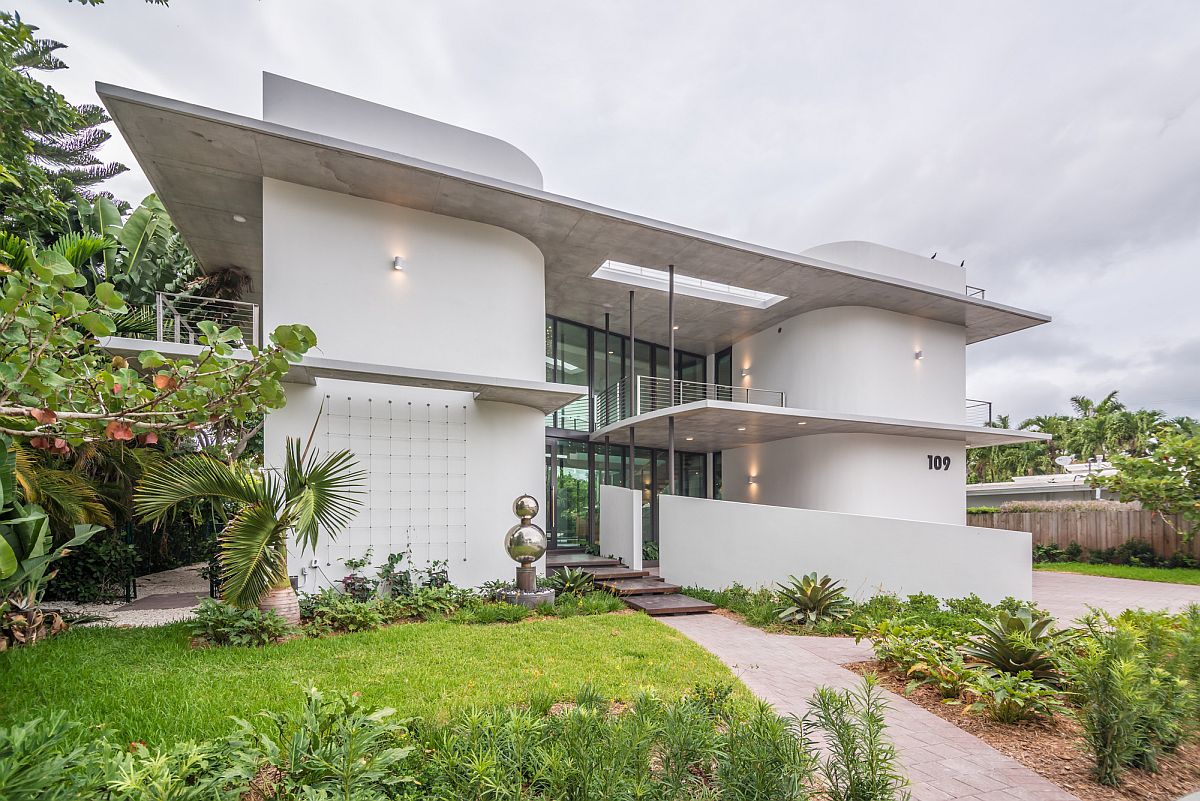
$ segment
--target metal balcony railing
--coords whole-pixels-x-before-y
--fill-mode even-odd
[[[545,424],[547,428],[551,428],[581,432],[591,432],[591,407],[594,396],[585,396],[575,400],[546,417]]]
[[[711,400],[768,405],[782,408],[785,404],[785,396],[783,392],[699,382],[676,380],[673,398],[671,392],[670,379],[648,376],[637,376],[636,390],[632,395],[627,391],[628,379],[622,378],[606,390],[593,394],[592,412],[597,430],[629,417],[702,400]]]
[[[993,420],[992,413],[992,405],[990,401],[986,401],[973,399],[966,399],[966,421],[968,425],[983,426],[990,426]]]
[[[155,316],[157,340],[181,343],[196,344],[201,334],[199,322],[212,321],[222,328],[237,327],[241,334],[241,339],[233,344],[260,346],[261,342],[259,331],[259,306],[253,303],[159,292],[156,297]]]

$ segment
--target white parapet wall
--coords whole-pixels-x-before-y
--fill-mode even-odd
[[[615,557],[634,570],[642,570],[642,492],[611,485],[601,485],[600,490],[600,529],[599,546],[601,555]]]
[[[928,593],[941,598],[963,597],[973,593],[992,604],[1008,596],[1028,600],[1032,597],[1031,534],[1022,532],[792,508],[664,495],[659,498],[660,572],[675,584],[720,589],[738,583],[755,589],[814,571],[840,580],[852,596],[862,599],[884,591],[899,594]]]

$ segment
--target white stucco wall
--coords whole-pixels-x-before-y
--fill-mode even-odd
[[[414,565],[421,567],[433,560],[446,559],[452,582],[471,587],[491,579],[513,579],[515,564],[503,550],[503,536],[517,521],[510,510],[514,497],[528,493],[539,499],[544,509],[534,521],[545,528],[544,421],[538,410],[507,404],[474,401],[472,394],[340,381],[321,381],[319,386],[288,385],[288,405],[268,417],[265,432],[267,465],[282,464],[286,436],[307,438],[324,401],[327,415],[317,423],[315,445],[323,452],[348,447],[369,476],[362,508],[347,531],[334,540],[323,538],[315,554],[321,568],[301,577],[301,590],[312,592],[347,574],[344,558],[358,557],[373,546],[373,564],[381,564],[389,554],[411,548]],[[314,556],[312,552],[301,556],[294,546],[289,553],[289,575],[298,575]],[[462,426],[448,432],[439,421],[448,415]],[[346,428],[347,398],[352,398],[353,422]],[[408,404],[413,403],[412,424],[407,419]],[[465,443],[454,444],[460,432],[465,434]]]
[[[491,136],[277,75],[263,72],[263,119],[272,122],[486,176],[540,189],[543,185],[540,169],[532,159],[513,145]]]
[[[871,242],[859,241],[842,241],[816,246],[805,251],[801,254],[862,271],[885,275],[906,281],[960,293],[965,291],[966,272],[960,265],[922,256]]]
[[[959,524],[965,523],[965,444],[938,439],[868,434],[824,434],[799,437],[723,452],[722,463],[723,498],[732,501],[944,523]],[[950,469],[930,470],[928,455],[950,457]]]
[[[600,485],[599,490],[600,518],[599,547],[601,555],[618,558],[632,570],[642,570],[643,539],[642,526],[642,492],[612,485]]]
[[[868,307],[848,306],[814,310],[741,340],[733,346],[734,385],[786,392],[788,407],[962,424],[965,419],[966,341],[963,327]],[[923,359],[914,358],[917,350],[923,351]]]
[[[759,588],[813,571],[839,579],[850,594],[861,599],[883,591],[904,595],[923,592],[946,598],[976,594],[992,604],[1008,596],[1027,600],[1032,597],[1031,538],[1030,533],[928,523],[665,495],[660,500],[660,571],[675,583],[718,589],[737,583]]]
[[[525,239],[499,228],[267,179],[264,183],[264,329],[286,322],[310,324],[319,338],[315,356],[508,378],[544,380],[544,263],[540,251]],[[513,577],[515,566],[502,549],[503,535],[516,522],[510,503],[525,492],[545,503],[544,416],[534,408],[476,401],[472,394],[322,379],[317,386],[288,385],[288,406],[269,416],[264,430],[267,466],[280,465],[286,436],[306,437],[327,395],[326,416],[318,426],[317,444],[322,450],[349,447],[372,477],[363,508],[349,531],[336,542],[324,541],[316,556],[320,568],[303,577],[301,588],[310,591],[345,576],[343,560],[374,546],[374,563],[411,545],[416,565],[446,558],[452,582],[470,586],[492,579]],[[293,548],[289,572],[296,574],[314,555],[300,556]],[[394,255],[406,257],[405,271],[391,269]]]
[[[283,322],[305,322],[318,333],[319,355],[362,362],[544,381],[544,258],[532,242],[504,229],[265,178],[263,235],[264,239],[263,316],[266,331]],[[407,259],[405,271],[391,269],[394,255]]]

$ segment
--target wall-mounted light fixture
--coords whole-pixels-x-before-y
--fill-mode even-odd
[[[405,270],[406,265],[406,261],[404,257],[400,256],[395,256],[392,263],[393,270],[401,271]]]
[[[924,356],[923,350],[919,349],[915,351],[914,356],[915,360],[923,360]]]
[[[757,483],[757,478],[754,476],[749,476],[748,479],[748,484],[751,485],[756,485]]]
[[[744,378],[749,377],[750,373],[749,369],[742,369],[740,372],[740,376]]]

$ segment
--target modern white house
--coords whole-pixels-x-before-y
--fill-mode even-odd
[[[267,464],[280,460],[285,437],[305,434],[319,413],[319,446],[352,449],[369,475],[367,502],[349,532],[292,563],[302,589],[312,590],[345,574],[341,561],[373,547],[376,559],[410,548],[416,564],[445,559],[453,582],[470,585],[511,575],[513,566],[501,547],[513,497],[528,492],[544,500],[539,521],[559,551],[591,543],[640,570],[646,542],[657,546],[662,575],[682,585],[761,585],[812,570],[837,576],[856,594],[885,590],[999,598],[1030,595],[1030,535],[965,526],[965,458],[967,448],[1037,439],[1044,435],[988,427],[990,405],[964,399],[966,346],[1048,322],[1046,315],[1002,305],[967,283],[963,267],[867,242],[837,242],[790,254],[547,193],[534,160],[499,139],[265,73],[261,120],[107,85],[97,91],[193,251],[206,270],[237,266],[253,276],[253,291],[236,310],[254,337],[284,322],[305,322],[316,331],[320,346],[289,374],[288,406],[267,418]],[[187,352],[190,312],[185,299],[160,298],[160,349]],[[145,341],[110,341],[113,350],[136,353]]]

